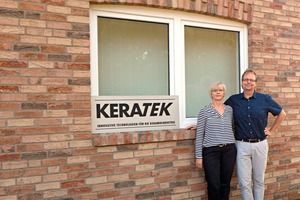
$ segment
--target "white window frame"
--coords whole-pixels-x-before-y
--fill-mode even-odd
[[[240,73],[237,77],[241,76],[241,72],[248,68],[248,38],[247,25],[243,23],[205,15],[165,9],[142,7],[136,6],[114,5],[92,5],[90,12],[90,25],[91,69],[91,96],[98,96],[98,51],[97,20],[97,16],[137,20],[152,22],[167,23],[169,26],[169,74],[170,80],[169,84],[170,90],[170,95],[179,95],[179,114],[180,128],[184,128],[189,125],[196,124],[196,118],[186,118],[185,87],[185,77],[184,26],[191,26],[224,30],[239,32],[239,46],[240,52],[239,57]],[[236,81],[238,86],[240,82],[240,79]]]

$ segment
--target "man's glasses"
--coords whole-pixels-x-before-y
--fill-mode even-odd
[[[252,82],[250,83],[256,82],[256,80],[252,79],[242,79],[243,82]]]

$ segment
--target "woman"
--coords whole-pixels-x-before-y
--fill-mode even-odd
[[[235,140],[233,130],[233,109],[229,106],[224,104],[223,101],[226,91],[226,87],[222,82],[217,82],[212,84],[209,91],[212,102],[200,110],[197,121],[196,142],[195,152],[196,156],[196,166],[200,169],[204,168],[205,176],[207,182],[208,196],[208,200],[228,200],[230,192],[230,184],[236,159],[236,152]],[[193,129],[196,127],[191,125],[188,129]]]

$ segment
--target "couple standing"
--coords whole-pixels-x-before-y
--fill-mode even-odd
[[[196,134],[195,152],[196,154],[196,166],[201,169],[203,166],[207,183],[209,200],[225,200],[229,199],[230,187],[230,183],[234,168],[235,162],[237,163],[237,171],[240,189],[243,200],[264,200],[264,176],[267,164],[268,149],[267,136],[273,135],[280,125],[286,115],[281,106],[268,95],[255,92],[257,76],[254,71],[249,69],[244,72],[242,76],[242,83],[243,93],[233,95],[223,103],[226,91],[226,87],[222,82],[212,84],[209,92],[213,102],[201,109],[198,115],[197,126],[190,126],[186,129],[197,129]],[[267,127],[269,111],[273,116],[277,116],[271,127]],[[252,176],[253,178],[253,193],[252,190]]]

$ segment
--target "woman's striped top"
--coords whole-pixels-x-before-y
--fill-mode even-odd
[[[203,147],[209,147],[216,146],[221,144],[230,143],[235,143],[234,133],[233,128],[234,123],[233,122],[233,108],[227,105],[224,105],[225,107],[223,115],[221,115],[212,105],[208,105],[201,109],[198,115],[197,124],[196,138],[195,147],[196,158],[202,158],[202,151]]]

